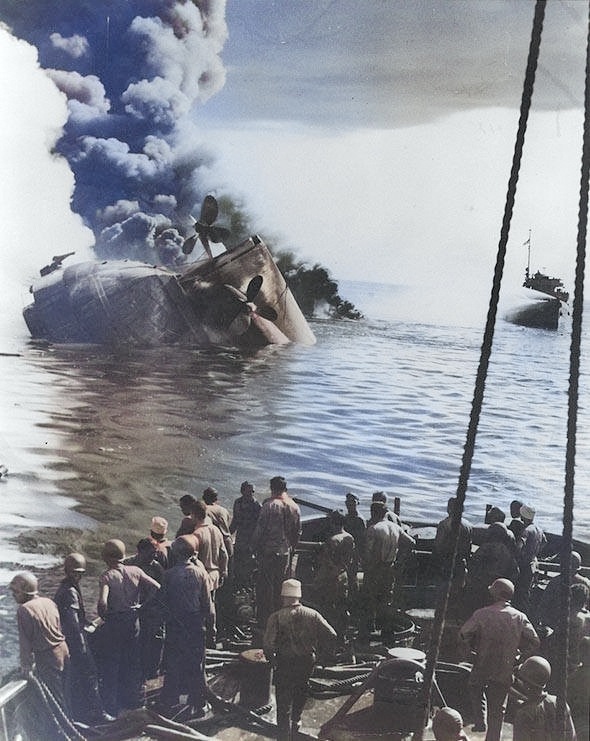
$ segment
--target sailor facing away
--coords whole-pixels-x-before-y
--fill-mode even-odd
[[[202,563],[194,559],[197,540],[194,536],[184,535],[173,541],[171,548],[175,565],[165,572],[158,600],[162,602],[166,613],[166,632],[165,647],[166,669],[164,684],[160,699],[164,713],[169,714],[183,692],[188,691],[189,703],[197,715],[203,714],[205,703],[205,687],[203,667],[205,651],[205,626],[212,614],[209,577]]]
[[[531,656],[525,660],[517,673],[514,689],[514,693],[521,701],[514,714],[513,729],[513,741],[572,741],[576,741],[576,735],[569,708],[566,703],[565,710],[565,737],[558,721],[557,706],[557,698],[545,692],[545,687],[551,675],[551,666],[547,660],[539,656]]]
[[[461,714],[456,710],[449,707],[438,708],[432,720],[432,729],[436,741],[470,741],[463,730],[463,720]]]
[[[287,492],[287,481],[281,476],[275,476],[270,481],[271,498],[264,500],[252,539],[253,548],[257,555],[258,575],[257,583],[258,621],[260,628],[264,629],[269,615],[281,606],[281,586],[283,581],[289,574],[293,552],[298,543],[301,531],[300,511],[298,506]]]
[[[10,581],[10,589],[17,605],[17,619],[19,639],[21,672],[26,675],[35,668],[36,674],[45,684],[62,707],[65,707],[65,693],[64,678],[69,666],[69,651],[62,631],[58,609],[53,600],[39,595],[37,577],[29,572],[20,572]]]
[[[299,729],[301,716],[308,693],[308,682],[320,651],[327,651],[331,648],[336,637],[336,632],[320,613],[311,608],[301,605],[301,582],[295,579],[288,579],[283,582],[281,591],[282,608],[272,613],[268,619],[263,641],[264,654],[274,670],[274,681],[276,688],[277,718],[277,741],[291,741]]]
[[[102,551],[102,557],[108,569],[99,578],[99,595],[96,612],[105,620],[101,629],[99,670],[102,678],[102,698],[105,709],[110,715],[117,716],[120,710],[138,708],[141,704],[141,674],[139,636],[139,608],[143,602],[153,596],[161,586],[137,566],[124,564],[125,546],[121,540],[115,539],[106,542]]]
[[[487,718],[486,741],[500,741],[507,695],[512,682],[512,674],[517,652],[530,653],[539,647],[540,641],[532,625],[525,614],[517,610],[510,603],[515,590],[511,580],[501,578],[494,581],[489,589],[493,604],[475,611],[460,629],[459,637],[475,654],[469,681],[474,721],[473,731],[486,731],[486,714]]]

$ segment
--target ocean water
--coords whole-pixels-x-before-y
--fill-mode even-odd
[[[199,495],[208,484],[217,487],[222,502],[230,507],[243,479],[253,481],[261,498],[267,493],[270,476],[284,474],[293,495],[332,507],[341,507],[349,489],[361,497],[361,510],[367,515],[371,492],[381,490],[401,498],[403,516],[437,521],[444,515],[447,498],[455,493],[466,435],[485,319],[447,323],[448,315],[412,318],[407,291],[391,286],[347,284],[341,291],[367,313],[361,322],[317,320],[312,324],[318,340],[314,347],[270,347],[249,358],[237,352],[164,348],[115,354],[97,347],[55,347],[30,343],[24,335],[9,348],[20,356],[0,356],[3,383],[0,398],[0,460],[10,471],[0,482],[1,539],[0,578],[5,582],[15,566],[52,562],[50,543],[41,552],[22,553],[13,537],[41,527],[98,528],[122,536],[132,548],[135,534],[143,535],[153,513],[179,520],[177,500],[184,491]],[[557,332],[521,328],[498,319],[466,503],[466,516],[481,521],[487,502],[508,510],[509,501],[517,497],[536,506],[538,522],[549,529],[561,531],[564,480],[570,336],[568,322]],[[577,441],[575,535],[590,539],[590,458],[589,379],[584,340]]]
[[[217,487],[222,503],[230,508],[244,479],[254,482],[259,498],[266,496],[271,476],[285,475],[291,494],[321,505],[344,508],[345,492],[354,491],[361,499],[360,512],[367,516],[372,492],[380,490],[401,498],[402,516],[438,522],[445,514],[447,498],[456,492],[481,346],[485,312],[445,312],[430,301],[420,305],[407,290],[390,286],[347,284],[340,291],[367,313],[362,322],[315,320],[316,346],[268,347],[250,358],[233,351],[200,351],[171,347],[114,354],[98,347],[55,347],[30,342],[21,330],[4,341],[0,357],[0,460],[10,471],[0,479],[0,584],[6,584],[17,569],[55,567],[70,548],[83,548],[98,564],[99,542],[119,536],[132,551],[138,539],[147,534],[152,515],[164,515],[175,529],[181,516],[176,502],[185,491],[199,495],[208,484]],[[557,333],[519,327],[498,319],[465,508],[467,518],[481,523],[488,502],[507,510],[515,497],[536,507],[538,522],[547,529],[561,533],[565,464],[570,339],[568,322]],[[587,336],[583,341],[577,439],[574,535],[590,540],[590,389]],[[5,589],[0,589],[0,636],[15,607]]]

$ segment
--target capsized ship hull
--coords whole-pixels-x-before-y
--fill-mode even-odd
[[[123,260],[85,262],[58,269],[40,278],[31,288],[35,301],[25,308],[23,314],[32,337],[56,343],[83,343],[148,346],[179,343],[203,347],[214,345],[252,347],[293,342],[310,345],[315,343],[315,337],[264,243],[257,237],[252,237],[234,249],[213,258],[193,263],[182,272],[176,272],[164,267]],[[246,294],[252,281],[258,276],[263,278],[254,300]]]

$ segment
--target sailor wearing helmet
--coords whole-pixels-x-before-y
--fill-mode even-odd
[[[66,681],[66,694],[69,708],[74,719],[86,723],[108,720],[112,718],[103,712],[99,691],[97,670],[93,656],[88,643],[86,629],[87,623],[83,598],[80,586],[80,581],[86,570],[86,558],[80,553],[74,552],[65,557],[64,564],[65,577],[61,582],[53,598],[58,608],[62,627],[70,654],[70,668]]]
[[[576,735],[569,708],[565,704],[565,737],[558,719],[557,706],[557,698],[544,690],[551,676],[551,667],[548,661],[540,656],[531,656],[525,660],[517,672],[512,695],[521,701],[515,712],[513,723],[513,741],[564,741],[575,741]]]
[[[506,698],[512,682],[512,671],[518,651],[530,653],[539,647],[540,641],[532,625],[525,614],[517,610],[510,604],[514,591],[514,584],[506,578],[498,578],[490,585],[489,591],[493,604],[477,610],[461,627],[459,635],[465,646],[475,653],[469,682],[474,722],[473,730],[482,732],[487,728],[486,741],[500,741]]]
[[[97,613],[104,619],[101,662],[102,694],[105,709],[110,715],[117,716],[120,710],[138,708],[141,704],[141,673],[139,643],[139,608],[144,601],[154,595],[161,586],[137,566],[125,564],[125,545],[120,539],[106,541],[102,551],[102,557],[108,568],[100,577]]]
[[[62,630],[58,610],[53,600],[39,595],[37,577],[29,571],[16,574],[10,583],[10,589],[15,601],[19,605],[17,611],[17,620],[19,635],[21,672],[26,675],[35,668],[36,674],[44,682],[61,705],[65,707],[64,674],[68,667],[69,659],[69,651]]]
[[[432,730],[436,741],[470,741],[463,730],[463,720],[461,714],[456,710],[449,707],[442,707],[437,710],[432,721]]]

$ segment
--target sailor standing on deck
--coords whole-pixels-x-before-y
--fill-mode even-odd
[[[412,548],[415,544],[414,539],[397,524],[386,518],[387,512],[384,502],[376,501],[371,504],[371,521],[374,523],[367,528],[363,584],[361,595],[361,608],[363,612],[359,630],[359,639],[368,640],[374,622],[378,622],[388,609],[395,576],[394,566],[399,547]]]
[[[179,702],[179,696],[187,689],[189,702],[195,714],[203,715],[205,703],[205,686],[203,668],[205,649],[205,626],[212,614],[209,577],[201,562],[193,560],[197,539],[189,534],[173,540],[171,550],[175,565],[164,573],[162,587],[158,596],[166,611],[166,633],[165,648],[166,670],[160,701],[166,714]]]
[[[234,575],[236,588],[247,587],[251,586],[252,578],[255,567],[255,559],[252,547],[252,540],[262,505],[254,498],[255,486],[248,481],[244,481],[241,485],[240,490],[241,496],[234,501],[232,519],[230,525],[230,532],[235,535],[234,556]]]
[[[515,542],[519,538],[524,528],[524,524],[520,515],[520,509],[524,504],[518,500],[512,500],[510,504],[510,510],[511,520],[507,527],[513,534],[515,538]]]
[[[193,534],[197,539],[198,543],[197,547],[198,557],[203,564],[210,578],[211,590],[211,598],[213,602],[212,615],[208,618],[207,633],[207,643],[209,648],[214,648],[217,640],[217,626],[216,599],[218,590],[228,575],[228,557],[221,532],[212,522],[207,515],[206,504],[202,501],[195,501],[192,514],[196,524]]]
[[[257,593],[258,622],[261,629],[265,628],[269,615],[280,608],[282,583],[290,570],[292,556],[301,534],[300,509],[287,492],[287,481],[281,476],[275,476],[270,481],[271,498],[264,500],[252,539],[252,546],[257,555],[258,576],[256,588]]]
[[[467,519],[461,518],[459,526],[459,541],[455,561],[453,557],[455,552],[455,544],[452,534],[453,519],[457,512],[459,506],[456,497],[450,497],[447,503],[447,510],[448,516],[438,523],[434,544],[434,552],[438,559],[443,579],[448,580],[453,575],[455,586],[462,586],[471,554],[473,527]]]
[[[308,693],[308,681],[314,667],[318,652],[322,650],[326,651],[332,646],[336,633],[330,624],[314,609],[300,605],[301,591],[301,582],[295,579],[288,579],[283,582],[281,590],[282,609],[272,613],[268,619],[263,641],[264,654],[274,670],[274,681],[276,688],[277,718],[277,741],[291,741],[299,729],[301,716]]]
[[[366,524],[363,518],[359,515],[358,511],[359,497],[349,491],[345,498],[345,503],[347,512],[344,516],[344,529],[354,537],[357,559],[357,572],[362,566],[361,560],[365,550],[366,530]]]
[[[211,519],[214,525],[218,527],[222,535],[228,558],[231,562],[234,548],[233,541],[230,531],[230,521],[231,519],[229,511],[219,503],[217,490],[212,487],[207,487],[203,492],[203,501],[205,502],[207,514]]]
[[[566,703],[565,710],[565,736],[558,720],[557,705],[557,698],[545,692],[545,687],[551,676],[551,666],[547,660],[539,656],[532,656],[525,660],[517,673],[513,693],[521,701],[514,714],[513,727],[513,741],[576,741],[576,734],[569,708]]]
[[[86,570],[86,559],[81,553],[70,553],[64,560],[65,577],[61,582],[53,598],[58,608],[62,628],[70,654],[70,667],[66,681],[66,696],[73,719],[87,723],[99,722],[112,719],[103,712],[99,690],[97,668],[87,638],[86,628],[87,624],[83,599],[80,587],[80,581]]]
[[[20,658],[21,672],[26,676],[35,668],[37,676],[42,680],[62,707],[65,707],[64,678],[69,666],[69,651],[62,631],[58,609],[53,600],[39,595],[37,577],[29,572],[21,572],[14,577],[10,583],[10,587],[14,600],[19,606],[17,610],[17,620],[19,635]]]
[[[179,505],[183,515],[183,519],[176,533],[176,537],[186,534],[192,534],[195,526],[195,522],[192,516],[193,508],[196,501],[197,501],[195,497],[189,494],[183,494],[179,500]]]
[[[520,571],[519,576],[515,584],[514,605],[528,615],[530,608],[530,596],[532,584],[537,565],[537,558],[546,540],[543,530],[534,522],[535,510],[527,505],[523,505],[519,511],[524,524],[524,528],[517,542],[517,560]]]
[[[142,675],[143,680],[152,679],[158,676],[162,653],[164,632],[164,620],[161,606],[157,600],[152,599],[147,601],[139,610],[140,632],[140,648]],[[143,538],[138,542],[136,555],[126,560],[127,564],[138,566],[147,574],[161,584],[165,569],[158,557],[158,549],[151,538]],[[171,564],[171,548],[168,547],[166,553],[166,561],[169,568]]]
[[[140,706],[141,671],[139,641],[139,608],[142,602],[154,595],[161,586],[137,566],[124,564],[125,546],[121,540],[115,539],[106,542],[101,552],[108,569],[99,578],[99,596],[97,606],[98,615],[105,620],[101,632],[101,657],[100,666],[102,682],[102,698],[105,709],[110,715],[117,716],[120,710],[125,708],[132,709]]]
[[[539,647],[540,641],[527,616],[510,605],[510,601],[514,593],[514,585],[507,579],[500,578],[494,581],[489,589],[493,604],[475,611],[460,629],[459,637],[475,654],[469,682],[474,720],[473,731],[486,731],[486,703],[487,707],[487,726],[486,741],[500,741],[506,700],[512,681],[513,668],[519,651],[530,653]]]

